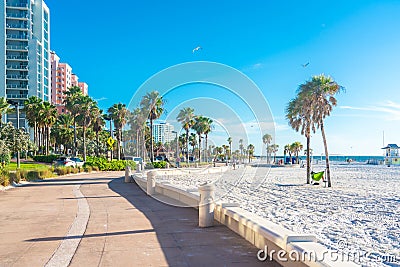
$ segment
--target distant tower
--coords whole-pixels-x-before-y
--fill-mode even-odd
[[[2,15],[0,18],[1,36],[0,49],[2,52],[0,58],[0,75],[1,81],[0,92],[0,96],[18,102],[21,108],[26,99],[31,96],[36,96],[45,101],[51,101],[51,83],[50,60],[50,14],[49,9],[43,0],[0,0],[0,10]],[[20,111],[20,127],[27,127],[27,124],[24,112]],[[5,120],[11,122],[16,126],[16,114],[6,114]]]

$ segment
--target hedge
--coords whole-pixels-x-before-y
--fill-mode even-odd
[[[84,165],[84,168],[91,167],[92,167],[92,170],[96,171],[100,170],[101,171],[124,171],[127,165],[134,169],[136,168],[136,165],[134,161],[119,160],[115,160],[109,161],[105,158],[101,157],[87,157],[87,159]]]
[[[37,155],[32,157],[34,161],[39,162],[47,163],[51,163],[60,157],[59,155]]]

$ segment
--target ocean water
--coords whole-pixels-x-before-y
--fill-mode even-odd
[[[363,164],[370,163],[383,164],[384,160],[384,156],[357,156],[351,155],[353,156],[339,155],[330,155],[329,158],[330,162],[338,164],[344,163],[348,164],[348,161],[351,160],[351,163],[365,163]],[[326,157],[321,155],[317,156],[313,155],[312,159],[314,163],[319,163],[322,161],[324,162]],[[299,156],[300,161],[304,161],[306,160],[306,156]],[[279,160],[285,158],[282,156],[277,156],[276,159]],[[286,157],[288,161],[289,156],[286,156]]]

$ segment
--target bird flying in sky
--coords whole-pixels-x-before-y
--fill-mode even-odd
[[[196,53],[195,52],[200,50],[203,48],[199,46],[197,46],[197,47],[193,49],[192,53]]]

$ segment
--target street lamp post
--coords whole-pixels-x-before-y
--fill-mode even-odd
[[[16,101],[9,100],[7,101],[10,105],[14,105],[16,110],[17,120],[17,129],[21,128],[20,127],[19,116],[19,103]],[[17,168],[20,168],[20,152],[18,149],[17,154]]]

